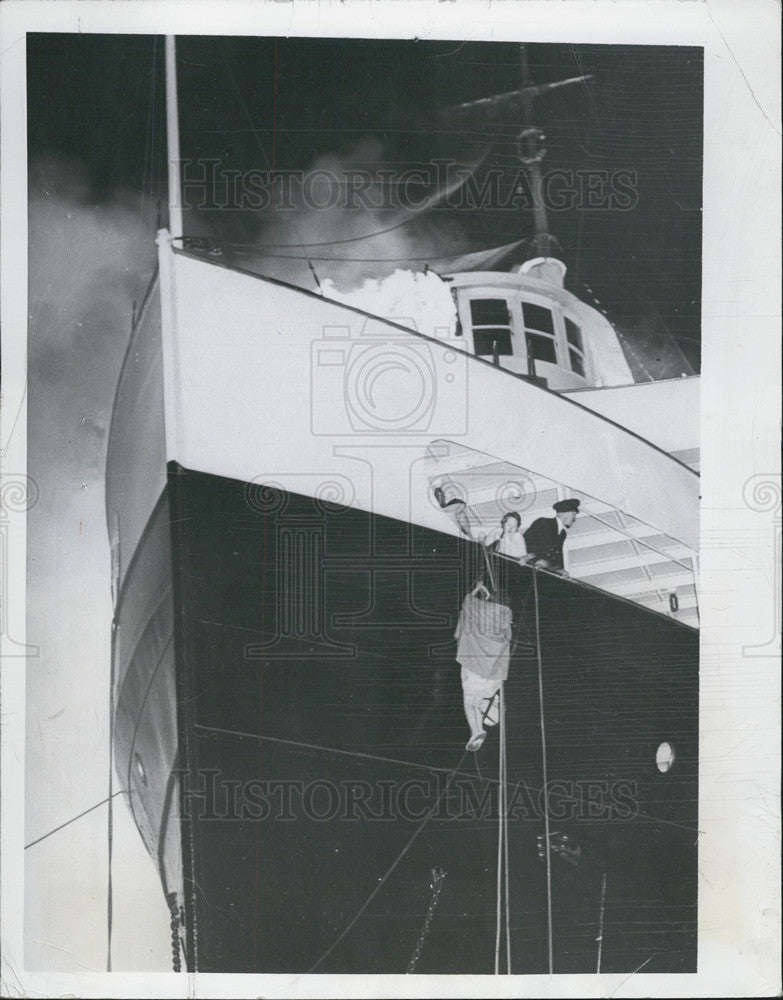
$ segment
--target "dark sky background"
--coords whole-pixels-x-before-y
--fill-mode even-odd
[[[451,121],[436,116],[439,108],[513,89],[520,84],[520,46],[507,43],[181,37],[178,46],[182,158],[217,160],[224,170],[304,170],[313,166],[403,169],[447,156],[465,164],[490,147],[475,176],[480,184],[490,170],[501,170],[506,190],[519,169],[513,140],[523,124],[537,124],[546,130],[546,169],[636,171],[638,202],[631,210],[575,208],[550,213],[550,231],[558,238],[568,268],[567,287],[590,302],[587,285],[656,378],[699,369],[701,259],[702,57],[700,48],[530,44],[526,49],[532,78],[537,84],[590,72],[594,80],[557,91],[537,103],[534,123],[522,122],[518,109],[499,122]],[[134,196],[148,218],[160,199],[166,217],[163,39],[158,36],[29,35],[28,104],[30,164],[59,161],[80,172],[80,203],[94,208]],[[390,271],[376,260],[385,244],[391,256],[438,257],[502,245],[532,235],[532,212],[516,208],[474,210],[438,207],[399,230],[393,240],[351,241],[348,255],[369,258],[355,277]],[[291,238],[322,241],[324,228],[309,225],[304,208],[292,229],[291,212],[276,226],[269,212],[186,212],[185,233],[208,234],[225,245],[224,256],[238,264],[312,287],[306,272],[289,259]],[[352,216],[350,234],[374,232],[399,220],[399,209]],[[313,251],[320,274],[340,278],[339,266],[320,258],[341,255],[338,247]],[[529,256],[523,248],[502,263],[504,268]],[[346,233],[341,221],[330,229],[339,237]],[[42,183],[34,168],[30,184]]]

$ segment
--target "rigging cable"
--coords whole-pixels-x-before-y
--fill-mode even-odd
[[[546,735],[545,726],[542,664],[539,607],[538,571],[534,569],[533,574],[533,583],[536,635],[540,721],[542,752],[544,817],[545,829],[545,848],[547,895],[547,918],[548,964],[549,974],[553,975],[553,937],[552,914],[552,883],[550,837]]]
[[[593,294],[592,290],[587,284],[582,285],[587,291],[595,304],[603,313],[614,330],[620,342],[621,346],[638,366],[641,371],[647,378],[649,382],[654,382],[655,379],[634,349],[629,339],[625,336],[617,325],[609,320],[599,301]]]
[[[45,833],[24,845],[24,850],[27,850],[60,831],[74,822],[104,805],[108,803],[108,798],[103,798],[98,802],[84,810]],[[114,797],[125,794],[124,789],[119,789],[114,792]]]
[[[505,907],[506,947],[506,957],[507,973],[511,973],[510,956],[510,944],[508,850],[507,787],[507,774],[504,683],[502,681],[496,693],[498,698],[499,732],[498,765],[498,820],[496,933],[494,971],[495,975],[499,974],[503,910]],[[487,547],[482,544],[482,549],[488,578],[493,593],[497,594],[497,587]]]
[[[469,178],[473,176],[477,168],[484,162],[491,148],[491,144],[485,147],[456,183],[441,190],[426,200],[424,204],[412,211],[408,217],[389,226],[371,233],[335,240],[307,243],[303,240],[295,218],[291,220],[299,242],[294,244],[266,244],[270,247],[287,248],[299,247],[303,250],[310,269],[314,276],[320,292],[321,285],[312,263],[313,259],[328,260],[332,258],[315,258],[308,252],[307,247],[328,246],[357,242],[383,235],[401,228],[419,218],[446,197],[463,187]],[[270,163],[232,69],[227,61],[226,66],[241,106],[268,171],[273,174],[275,169]],[[276,254],[260,254],[264,256],[287,256]],[[264,244],[257,246],[258,251],[264,249]],[[301,259],[299,256],[291,259]]]
[[[411,214],[406,218],[380,230],[351,237],[321,241],[314,241],[290,243],[242,244],[230,244],[237,247],[247,246],[259,252],[272,248],[285,249],[334,246],[355,243],[385,235],[407,225],[416,220],[431,209],[436,202],[434,198],[415,210],[410,210]],[[466,175],[465,181],[474,174],[476,166],[480,165],[481,161],[472,167]],[[530,238],[524,238],[515,242],[518,244],[531,242]],[[454,188],[446,192],[446,197],[453,192]],[[355,258],[350,257],[341,259],[351,260]],[[376,211],[382,211],[383,207],[379,207]],[[429,258],[414,258],[423,260]],[[329,258],[316,258],[320,259],[331,259]]]
[[[241,106],[247,120],[256,143],[270,173],[274,175],[274,148],[273,152],[273,160],[271,164],[259,136],[230,64],[227,60],[226,65]],[[291,219],[299,244],[305,255],[309,268],[313,275],[318,291],[322,294],[321,284],[314,267],[311,256],[307,250],[307,246],[303,240],[295,218]],[[275,54],[276,58],[275,71],[275,89],[277,84],[277,40]],[[275,134],[273,130],[273,143]]]
[[[673,334],[654,302],[646,297],[639,291],[638,282],[632,282],[628,279],[621,279],[621,284],[624,290],[629,291],[633,294],[639,304],[652,313],[653,317],[659,324],[659,333],[662,339],[675,349],[681,360],[689,371],[681,374],[691,375],[695,374],[693,366],[686,356],[679,343],[678,337]]]
[[[403,848],[398,856],[374,888],[364,903],[343,930],[309,970],[307,974],[314,973],[321,964],[348,934],[363,914],[372,901],[403,859],[413,844],[437,810],[441,801],[447,792],[454,777],[460,770],[469,750],[465,749],[458,762],[449,775],[435,802]]]
[[[149,167],[149,194],[151,199],[154,192],[154,163],[155,143],[156,99],[157,35],[152,38],[152,63],[150,77],[150,88],[149,105],[147,115],[147,130],[144,141],[144,150],[140,191],[139,212],[142,228],[147,231],[147,180]],[[143,272],[141,268],[136,274],[133,285],[132,330],[135,325],[136,315],[135,307],[139,278]],[[154,231],[146,236],[145,245],[150,244]]]
[[[368,263],[369,262],[392,263],[403,261],[414,262],[452,261],[475,255],[486,255],[496,262],[520,246],[531,243],[530,239],[524,238],[499,247],[488,247],[483,246],[476,250],[467,249],[457,254],[444,257],[439,257],[432,253],[424,256],[414,256],[410,254],[399,256],[373,257],[323,255],[309,254],[292,254],[265,252],[253,243],[243,243],[223,241],[212,241],[223,249],[227,249],[239,254],[250,256],[260,255],[266,258],[294,260],[307,260]],[[316,244],[310,243],[301,245],[311,247],[337,245],[346,241],[337,240]],[[361,240],[378,234],[369,234]],[[285,247],[285,244],[277,244],[278,247]],[[501,252],[501,256],[493,256]]]

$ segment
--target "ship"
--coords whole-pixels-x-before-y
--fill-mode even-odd
[[[471,269],[408,274],[410,296],[442,302],[444,322],[431,329],[342,293],[310,290],[236,266],[184,235],[176,212],[158,233],[158,267],[137,310],[116,391],[107,451],[106,504],[112,575],[112,737],[114,769],[170,907],[173,969],[225,973],[570,973],[695,972],[697,957],[698,699],[698,377],[635,382],[619,333],[604,313],[566,288],[567,269],[540,213],[531,252],[496,271],[485,254]],[[481,749],[470,751],[455,637],[460,610],[479,580],[512,612],[509,668]],[[565,573],[490,550],[485,535],[513,510],[525,529],[563,499],[579,500],[579,516],[567,536]],[[545,136],[532,124],[532,101],[547,90],[525,81],[520,90],[456,108],[457,117],[516,103],[524,112],[517,150],[534,186],[539,183]]]

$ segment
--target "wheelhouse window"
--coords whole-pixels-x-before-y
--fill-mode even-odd
[[[529,356],[536,360],[557,364],[557,359],[555,345],[555,333],[553,316],[550,310],[532,303],[522,301],[522,307],[524,320],[526,341]]]
[[[503,355],[508,356],[513,355],[511,325],[508,303],[505,299],[473,299],[470,303],[474,348],[475,354],[481,356]]]
[[[581,331],[578,325],[565,316],[565,324],[568,347],[569,358],[571,369],[580,376],[584,377],[586,368],[585,364],[584,349]]]

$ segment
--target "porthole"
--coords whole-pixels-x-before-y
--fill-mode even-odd
[[[674,765],[676,757],[674,747],[668,741],[664,741],[659,746],[656,753],[656,764],[660,773],[667,773]]]

